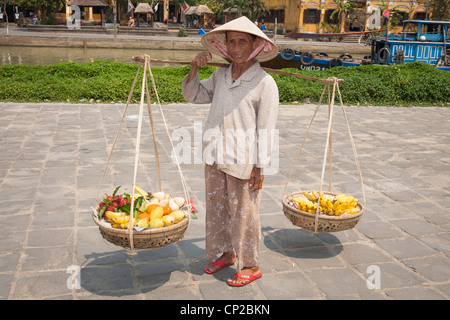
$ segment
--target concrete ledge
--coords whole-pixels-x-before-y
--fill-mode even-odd
[[[114,29],[103,26],[83,26],[79,29],[70,29],[64,25],[56,25],[52,26],[44,25],[30,25],[20,29],[25,32],[31,32],[54,33],[79,34],[114,34]],[[117,29],[118,34],[127,35],[159,36],[170,36],[177,37],[178,35],[179,28],[137,27],[119,26]],[[198,30],[192,29],[185,29],[185,33],[190,37],[194,36],[200,37],[198,34]]]
[[[86,47],[91,48],[128,48],[151,49],[164,49],[187,50],[204,50],[199,39],[194,39],[190,38],[183,41],[166,39],[156,39],[152,38],[146,39],[126,39],[96,38],[70,37],[44,37],[22,36],[4,36],[0,38],[0,45],[7,46],[19,46],[42,47],[69,47],[82,48]]]

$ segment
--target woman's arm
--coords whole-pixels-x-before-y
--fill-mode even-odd
[[[208,61],[212,58],[210,52],[202,52],[193,59],[191,63],[191,68],[188,74],[182,81],[182,91],[184,99],[189,102],[202,104],[205,103],[211,103],[215,85],[215,76],[216,72],[214,72],[210,78],[200,81],[198,72],[198,67],[206,66]]]
[[[202,52],[195,56],[191,62],[191,67],[190,71],[188,75],[187,82],[188,83],[195,77],[197,73],[198,67],[202,67],[206,66],[208,61],[212,59],[211,53],[207,52]]]

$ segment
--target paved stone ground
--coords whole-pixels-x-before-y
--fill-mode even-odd
[[[279,120],[279,174],[266,176],[261,211],[263,240],[261,248],[260,265],[264,275],[260,280],[242,288],[231,288],[224,282],[234,271],[233,267],[210,276],[204,273],[204,211],[203,168],[201,164],[183,164],[182,168],[198,210],[198,220],[192,220],[183,240],[170,246],[133,255],[103,240],[91,217],[104,167],[124,108],[124,104],[46,104],[0,103],[0,192],[2,196],[0,208],[0,299],[234,299],[238,300],[273,299],[450,299],[450,179],[448,175],[450,158],[450,108],[431,108],[346,107],[362,168],[366,198],[366,212],[355,229],[336,233],[314,234],[291,224],[283,214],[280,200],[294,161],[315,107],[311,105],[281,106]],[[286,192],[319,188],[327,109],[324,105],[318,114]],[[337,107],[333,129],[332,191],[352,194],[363,198],[342,113]],[[116,185],[122,185],[122,191],[131,190],[138,105],[132,105],[129,111],[101,191],[111,193]],[[181,126],[193,137],[195,124],[205,121],[209,105],[172,104],[163,106],[170,133]],[[155,105],[154,114],[161,160],[163,189],[175,194],[182,192],[176,167],[169,159],[170,149],[159,110]],[[141,162],[137,183],[146,190],[158,188],[149,123],[146,118],[141,146]],[[80,280],[79,287],[68,285],[72,277]],[[379,284],[379,289],[369,289],[368,284]]]

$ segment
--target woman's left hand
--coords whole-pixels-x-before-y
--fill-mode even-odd
[[[264,176],[261,172],[261,168],[254,167],[251,173],[250,182],[251,191],[256,191],[254,190],[262,189],[263,179],[264,181]]]

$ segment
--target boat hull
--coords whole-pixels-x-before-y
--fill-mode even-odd
[[[400,34],[385,36],[371,37],[367,40],[366,44],[371,46],[371,54],[370,59],[349,59],[340,57],[332,58],[318,54],[314,56],[309,52],[305,53],[288,49],[285,49],[278,54],[276,58],[268,62],[266,62],[264,66],[277,69],[284,68],[295,68],[303,70],[323,70],[338,66],[350,67],[365,64],[386,65],[419,62],[427,63],[441,70],[450,71],[450,22],[444,21],[405,20],[403,23],[403,30]],[[286,36],[295,38],[305,37],[309,34],[303,33],[291,33]],[[334,36],[334,34],[313,34],[308,37],[329,36]]]
[[[323,70],[329,69],[336,66],[346,66],[344,67],[358,66],[362,63],[362,59],[349,59],[333,58],[325,57],[318,55],[312,57],[303,57],[298,54],[292,54],[279,52],[277,56],[273,59],[269,61],[260,64],[264,67],[275,69],[292,68],[296,68],[302,70],[318,71]]]

